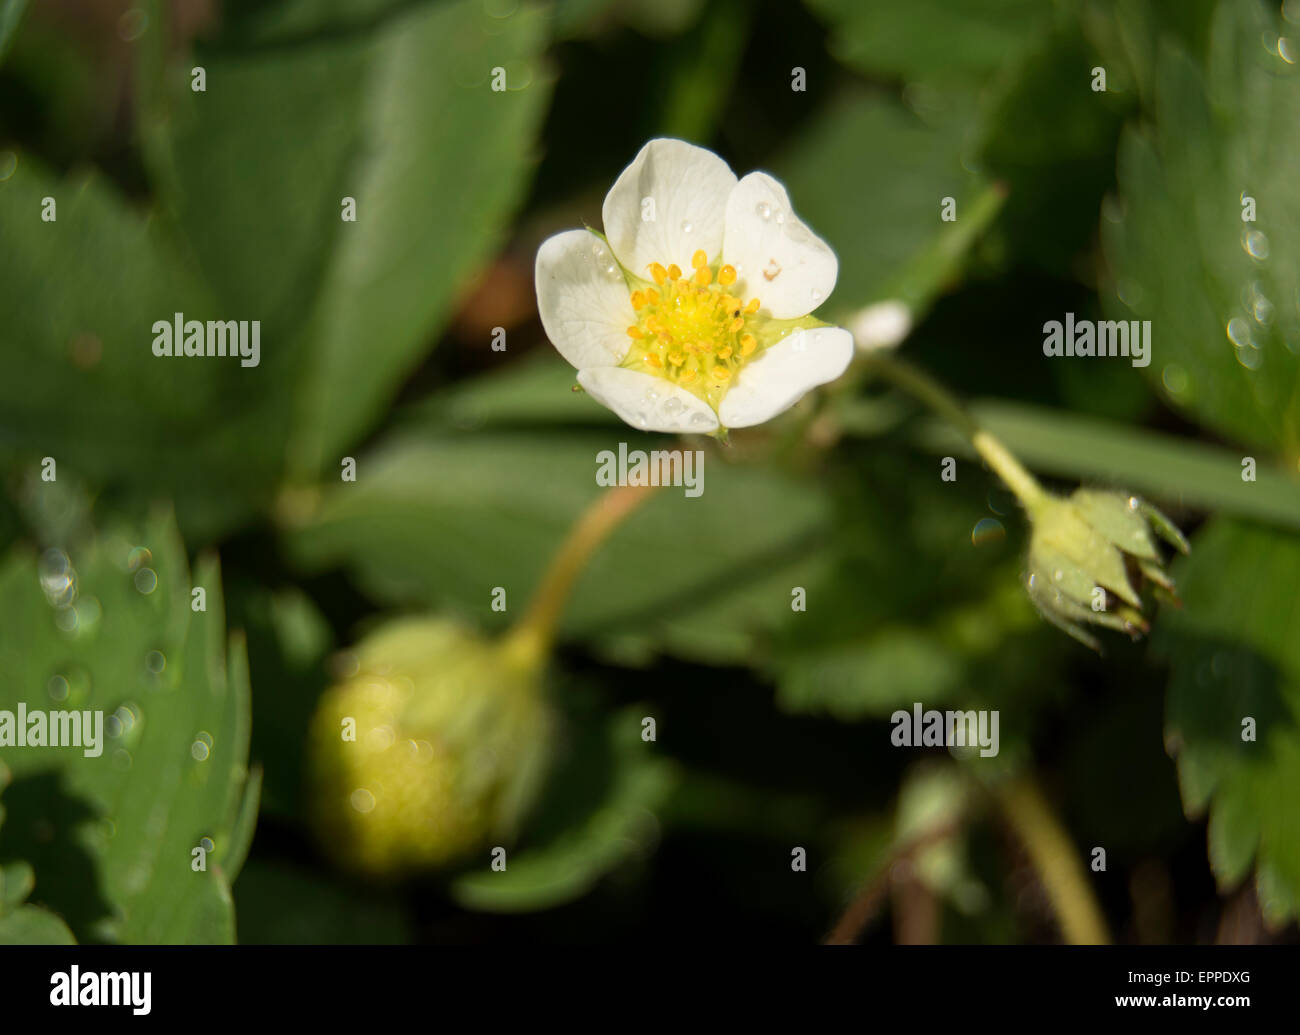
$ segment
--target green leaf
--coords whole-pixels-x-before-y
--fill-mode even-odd
[[[522,199],[534,157],[529,146],[546,110],[551,85],[539,58],[546,42],[544,15],[537,5],[522,6],[508,18],[495,18],[472,0],[417,9],[391,25],[380,40],[365,111],[374,137],[360,141],[367,162],[351,171],[360,215],[332,256],[306,335],[313,349],[300,396],[300,439],[295,452],[307,471],[333,465],[333,453],[373,423],[478,268],[501,243],[507,219]],[[505,69],[506,91],[494,92],[490,85],[494,67]]]
[[[27,0],[0,0],[0,62],[3,62],[4,57],[21,21],[27,5]]]
[[[259,685],[275,686],[275,692],[253,696],[251,755],[266,776],[259,803],[263,811],[296,820],[306,811],[302,799],[304,734],[318,698],[328,683],[327,655],[333,644],[333,633],[324,617],[305,594],[293,586],[273,591],[259,584],[233,582],[228,588],[229,623],[246,630],[250,670]]]
[[[256,0],[229,0],[222,8],[221,42],[262,48],[299,46],[327,37],[355,34],[377,26],[401,12],[402,8],[410,6],[411,0],[282,0],[269,4]]]
[[[163,359],[152,355],[152,323],[180,311],[197,320],[217,316],[206,288],[166,247],[155,226],[128,209],[120,195],[96,176],[54,177],[32,157],[20,152],[14,174],[0,184],[0,307],[5,313],[0,330],[0,438],[7,461],[37,465],[45,455],[56,459],[60,476],[70,471],[97,482],[124,486],[138,498],[175,497],[182,519],[208,534],[242,515],[278,469],[273,450],[259,448],[267,428],[258,426],[254,411],[260,383],[234,360]],[[57,222],[41,221],[44,197],[57,203]]]
[[[1190,53],[1199,57],[1207,52],[1212,18],[1220,0],[1182,0],[1174,5],[1158,0],[1088,0],[1082,7],[1081,27],[1098,52],[1100,62],[1107,70],[1108,90],[1128,91],[1135,88],[1146,106],[1150,103],[1154,92],[1158,50],[1163,40],[1171,37]]]
[[[1300,70],[1277,54],[1278,26],[1259,4],[1221,4],[1214,26],[1208,76],[1181,50],[1168,46],[1161,52],[1156,75],[1154,125],[1125,132],[1119,159],[1120,204],[1107,207],[1102,236],[1114,271],[1114,316],[1152,320],[1153,361],[1147,372],[1177,408],[1213,430],[1249,446],[1276,449],[1292,464],[1300,455],[1300,313],[1294,303],[1300,291],[1300,243],[1292,230],[1300,219],[1300,188],[1292,171],[1300,164],[1300,137],[1294,132],[1300,103]],[[1243,221],[1246,198],[1255,200],[1255,222]]]
[[[34,885],[34,874],[29,864],[18,862],[6,867],[0,867],[0,914],[21,905],[29,896]]]
[[[784,181],[800,217],[833,247],[839,259],[839,277],[826,311],[831,319],[885,298],[898,298],[919,312],[956,278],[969,245],[996,214],[1002,198],[981,178],[963,167],[956,135],[937,132],[891,100],[861,90],[841,95],[774,163],[774,172]],[[955,198],[957,221],[946,222],[941,219],[941,199]]]
[[[1012,74],[1004,77],[983,100],[975,147],[980,171],[1004,184],[1009,196],[999,226],[1007,238],[1005,246],[1018,264],[1032,262],[1063,278],[1076,279],[1082,253],[1090,259],[1095,247],[1098,209],[1106,192],[1113,189],[1116,148],[1124,109],[1133,99],[1120,93],[1108,73],[1106,92],[1093,91],[1093,71],[1101,61],[1087,42],[1076,19],[1063,10],[1020,56]]]
[[[660,756],[654,742],[641,741],[641,720],[645,709],[622,709],[602,724],[580,729],[565,758],[561,759],[536,810],[537,817],[521,848],[508,854],[505,871],[481,870],[462,875],[451,884],[452,897],[468,908],[497,912],[533,911],[560,905],[585,893],[606,873],[650,847],[658,830],[653,814],[675,784],[675,765]]]
[[[620,421],[613,413],[573,389],[576,385],[576,370],[549,347],[534,351],[491,375],[461,381],[408,408],[398,417],[402,422],[416,426],[443,426],[466,431],[474,431],[489,426],[507,427],[525,425],[579,425],[618,426]]]
[[[0,945],[75,944],[75,938],[63,921],[49,911],[36,906],[24,905],[36,882],[30,865],[21,861],[0,867]],[[0,794],[11,780],[5,764],[0,761]],[[5,819],[4,809],[0,805],[0,827]]]
[[[336,452],[373,424],[398,386],[436,339],[456,300],[500,242],[508,219],[522,197],[534,159],[530,147],[546,109],[551,84],[539,57],[546,43],[545,15],[537,4],[524,4],[506,18],[495,17],[473,0],[417,5],[342,33],[321,31],[290,46],[216,47],[199,52],[210,83],[206,94],[178,89],[170,157],[176,222],[229,312],[263,319],[267,376],[292,396],[296,426],[288,460],[299,474],[337,465]],[[343,198],[355,199],[356,222],[341,220]],[[505,69],[505,91],[492,89],[493,69]],[[328,5],[316,14],[330,25]]]
[[[191,92],[188,61],[167,65],[160,50],[165,21],[157,9],[142,49],[137,88],[141,140],[163,221],[136,214],[116,191],[95,178],[53,176],[25,152],[0,187],[0,394],[0,437],[7,459],[28,465],[49,455],[96,486],[125,491],[134,501],[173,498],[183,527],[199,541],[215,537],[269,502],[288,463],[298,473],[336,465],[336,453],[379,418],[391,396],[435,340],[461,295],[496,247],[524,192],[534,159],[531,149],[551,88],[540,58],[545,42],[544,12],[531,3],[500,19],[472,0],[387,9],[371,4],[368,19],[291,39],[237,18],[233,37],[199,51],[209,88]],[[152,354],[153,323],[178,313],[191,320],[257,320],[262,326],[259,364],[244,368],[238,359],[159,358]],[[357,222],[341,221],[343,197],[357,200]],[[57,222],[40,219],[47,196],[58,204]],[[490,89],[495,67],[506,69],[506,91]]]
[[[242,638],[226,639],[218,562],[202,558],[192,578],[172,519],[159,513],[141,532],[122,528],[38,557],[18,547],[0,568],[0,617],[8,633],[0,647],[0,669],[8,673],[0,695],[4,710],[102,712],[100,747],[6,746],[5,760],[15,777],[5,796],[8,819],[0,843],[0,858],[23,858],[36,868],[38,900],[59,910],[83,939],[154,943],[230,941],[234,933],[227,877],[235,874],[248,845],[257,783],[246,784],[249,725],[248,685]],[[191,870],[192,852],[210,838],[206,872]],[[191,612],[191,586],[206,590],[206,611]]]
[[[583,509],[606,490],[596,484],[597,456],[602,450],[675,448],[661,439],[634,434],[625,429],[595,432],[480,431],[470,434],[407,430],[358,460],[358,481],[325,489],[319,502],[286,537],[296,560],[313,570],[342,563],[354,572],[368,592],[386,602],[454,609],[479,623],[503,629],[523,610],[549,559]],[[789,620],[791,587],[812,578],[826,559],[818,549],[829,518],[824,490],[812,480],[798,480],[757,466],[728,463],[716,448],[704,450],[702,496],[687,498],[683,487],[662,488],[608,539],[579,579],[564,615],[561,634],[623,651],[664,651],[715,662],[744,660],[758,635]],[[494,586],[506,589],[508,611],[499,614],[489,608]]]
[[[942,705],[960,685],[964,664],[939,637],[922,628],[895,627],[876,630],[867,640],[842,643],[782,658],[778,700],[785,711],[825,711],[840,719],[856,719],[868,715],[887,715],[897,707],[919,700],[935,705]]]
[[[901,81],[906,105],[964,158],[963,167],[999,184],[1007,196],[1000,243],[1021,261],[1032,260],[1064,276],[1074,277],[1072,261],[1095,233],[1097,204],[1113,178],[1113,147],[1120,123],[1115,103],[1090,89],[1091,70],[1099,63],[1082,33],[1075,4],[1053,5],[1031,0],[925,0],[903,4],[880,0],[810,0],[810,6],[832,26],[830,49],[842,61],[876,81]],[[854,170],[861,173],[874,164],[893,165],[892,148],[885,146],[880,152],[862,156]],[[915,162],[893,172],[896,190],[914,186]],[[959,225],[971,217],[971,201],[958,197]],[[930,204],[953,191],[917,190]],[[933,210],[918,213],[909,225],[924,226],[933,216]],[[1053,233],[1041,232],[1046,221],[1052,223]]]
[[[55,914],[36,906],[23,905],[8,913],[0,913],[0,945],[74,945],[76,941],[70,930]]]
[[[1229,513],[1300,530],[1300,482],[1293,476],[1261,459],[1255,470],[1256,481],[1244,481],[1241,453],[1181,437],[1140,429],[1042,407],[990,400],[974,404],[971,409],[979,423],[1004,442],[1022,461],[1043,474],[1098,481],[1181,506]],[[936,421],[925,424],[919,434],[923,445],[939,455],[974,456],[965,438],[946,424]]]
[[[1191,817],[1209,811],[1209,858],[1220,887],[1227,892],[1243,879],[1253,859],[1262,913],[1271,925],[1279,925],[1300,913],[1300,825],[1296,823],[1295,790],[1300,784],[1300,601],[1294,588],[1300,583],[1300,537],[1220,518],[1211,522],[1195,538],[1192,554],[1176,569],[1184,610],[1161,612],[1152,647],[1169,660],[1172,671],[1166,718],[1166,747],[1176,759],[1184,808]],[[1246,739],[1244,720],[1255,723],[1255,739]]]
[[[409,927],[398,899],[386,897],[381,892],[331,880],[306,867],[286,863],[253,860],[242,871],[233,888],[239,916],[239,940],[241,945],[353,945],[404,944],[410,941]]]
[[[933,88],[978,89],[1014,62],[1016,56],[1028,46],[1050,13],[1050,6],[1035,0],[912,0],[904,5],[890,0],[809,0],[808,6],[832,26],[830,49],[840,61],[871,76],[922,83]]]

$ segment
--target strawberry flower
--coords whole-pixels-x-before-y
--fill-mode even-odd
[[[784,187],[767,173],[753,172],[738,180],[726,163],[711,151],[678,140],[656,139],[647,143],[610,189],[603,206],[604,235],[588,229],[562,232],[543,242],[536,259],[536,284],[539,312],[547,335],[563,357],[578,370],[577,380],[586,392],[632,426],[649,431],[714,433],[763,423],[790,408],[811,389],[840,377],[854,354],[852,335],[808,315],[828,298],[837,278],[837,260],[832,250],[795,215]]]

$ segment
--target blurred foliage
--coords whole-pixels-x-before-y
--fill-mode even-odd
[[[1281,55],[1270,18],[1252,4],[1223,5],[1215,28],[1208,71],[1203,73],[1189,55],[1170,45],[1157,58],[1151,128],[1127,130],[1120,156],[1118,204],[1108,208],[1103,228],[1113,258],[1115,295],[1127,313],[1114,306],[1116,318],[1148,318],[1162,332],[1162,362],[1147,369],[1175,403],[1212,429],[1246,445],[1276,451],[1293,462],[1300,459],[1300,259],[1300,189],[1290,172],[1300,160],[1295,130],[1300,101],[1300,69]],[[1248,223],[1246,207],[1253,203],[1254,216]]]
[[[806,5],[732,0],[236,0],[97,4],[0,0],[0,705],[101,707],[116,723],[101,755],[0,748],[0,941],[452,942],[677,939],[689,932],[772,939],[821,937],[882,873],[894,936],[989,942],[1056,939],[1051,918],[985,803],[986,777],[1035,768],[1079,846],[1106,845],[1111,869],[1094,882],[1116,937],[1128,941],[1213,940],[1222,896],[1252,884],[1271,938],[1300,910],[1297,533],[1300,522],[1300,195],[1296,187],[1300,5],[1248,0],[807,0]],[[393,612],[441,612],[498,635],[523,611],[553,552],[599,489],[591,471],[599,450],[656,446],[571,389],[575,375],[545,342],[532,303],[532,254],[549,232],[599,221],[604,191],[646,138],[664,133],[716,148],[736,169],[769,168],[841,260],[828,321],[883,299],[904,299],[917,323],[903,350],[967,397],[981,420],[1041,475],[1145,493],[1194,531],[1192,556],[1177,567],[1184,608],[1159,610],[1151,646],[1112,641],[1099,659],[1043,625],[1019,588],[1026,526],[1013,501],[949,430],[855,373],[775,423],[705,447],[705,494],[662,492],[617,531],[582,575],[563,618],[549,692],[563,716],[552,770],[501,874],[481,855],[452,871],[390,887],[365,886],[332,870],[308,836],[302,780],[306,725],[346,646]],[[915,703],[1001,710],[1001,755],[983,761],[888,749],[890,713]],[[1152,365],[1043,359],[1042,324],[1065,314],[1153,321]],[[150,326],[181,311],[188,319],[260,319],[261,364],[154,358]],[[914,877],[895,882],[891,862],[910,839],[947,822],[961,828],[915,856]],[[190,849],[211,837],[207,872],[190,870]],[[791,873],[792,847],[808,850],[809,873]],[[1258,462],[1257,481],[1242,481],[1242,447]],[[73,569],[76,599],[60,598],[57,578]],[[338,480],[342,457],[357,459],[356,483]],[[937,477],[946,456],[959,458],[957,482]],[[207,611],[190,611],[190,587],[206,588]]]
[[[1184,563],[1180,581],[1187,608],[1162,624],[1155,648],[1170,658],[1172,673],[1167,709],[1167,741],[1176,760],[1185,809],[1193,815],[1209,810],[1208,842],[1211,865],[1220,884],[1232,888],[1244,879],[1255,861],[1260,903],[1265,917],[1279,922],[1295,915],[1300,905],[1300,830],[1293,794],[1300,783],[1300,610],[1295,589],[1300,582],[1300,545],[1293,536],[1217,518],[1198,537],[1196,554]],[[1251,724],[1253,740],[1242,735],[1245,724]]]
[[[4,752],[13,781],[6,791],[7,822],[0,834],[0,858],[31,862],[40,876],[34,900],[63,915],[81,940],[178,943],[231,941],[234,935],[229,883],[237,875],[252,839],[259,779],[248,781],[249,691],[241,637],[226,643],[218,566],[212,557],[200,561],[192,584],[182,547],[170,517],[158,516],[141,530],[115,529],[65,552],[51,547],[39,559],[19,546],[0,570],[0,607],[7,636],[0,646],[0,665],[9,677],[0,693],[4,709],[41,708],[103,713],[103,732],[96,749],[18,747]],[[205,611],[191,611],[191,584],[206,591]],[[191,868],[192,851],[205,847],[204,867]]]

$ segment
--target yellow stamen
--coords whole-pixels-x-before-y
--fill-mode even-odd
[[[629,292],[629,299],[638,321],[626,331],[636,344],[627,356],[626,365],[669,380],[691,391],[715,409],[740,371],[759,348],[756,334],[745,328],[760,307],[759,298],[744,299],[731,291],[739,276],[734,264],[711,267],[705,249],[693,252],[685,278],[678,264],[649,263],[647,268],[653,281]]]

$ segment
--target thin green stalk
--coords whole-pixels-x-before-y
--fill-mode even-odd
[[[872,354],[863,359],[863,367],[869,373],[882,377],[914,397],[962,431],[977,452],[1015,495],[1032,516],[1049,497],[1038,481],[995,436],[980,426],[952,393],[920,368],[891,356]]]
[[[507,635],[506,650],[524,665],[532,665],[545,656],[550,647],[565,605],[577,579],[595,553],[613,531],[650,496],[653,486],[620,486],[600,495],[579,518],[551,562],[524,615]]]

